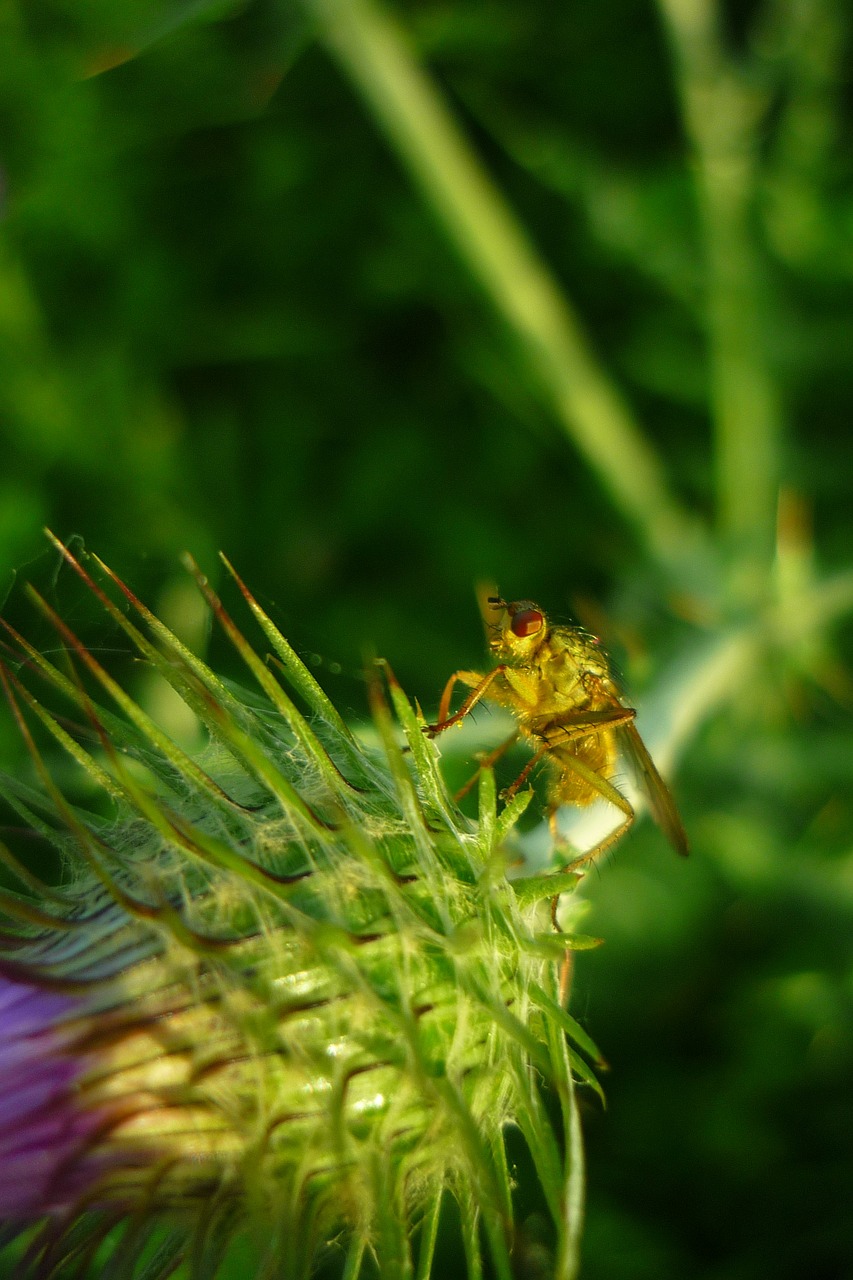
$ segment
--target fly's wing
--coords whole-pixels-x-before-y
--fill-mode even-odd
[[[619,728],[621,743],[636,775],[636,781],[649,803],[654,820],[678,854],[687,856],[689,851],[688,839],[671,793],[661,777],[635,725],[631,722]]]

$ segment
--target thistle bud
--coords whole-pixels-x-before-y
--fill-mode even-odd
[[[179,693],[206,731],[207,747],[192,758],[158,726],[42,599],[31,593],[62,639],[69,662],[54,664],[9,627],[1,675],[9,706],[29,747],[38,783],[0,779],[0,793],[22,822],[59,851],[67,871],[59,887],[42,883],[4,847],[0,853],[17,886],[0,893],[0,1209],[24,1275],[165,1275],[189,1257],[193,1275],[213,1276],[234,1241],[250,1241],[260,1274],[304,1277],[331,1247],[352,1278],[371,1255],[384,1277],[429,1276],[440,1217],[452,1198],[469,1274],[478,1276],[486,1253],[497,1276],[510,1277],[518,1239],[505,1134],[520,1129],[553,1222],[554,1276],[574,1275],[581,1210],[581,1166],[572,1073],[597,1087],[586,1060],[596,1049],[556,1000],[555,965],[572,939],[551,932],[543,901],[574,882],[567,876],[512,882],[506,876],[508,842],[527,795],[498,812],[492,774],[480,775],[480,822],[465,819],[448,797],[422,722],[386,667],[371,680],[372,733],[355,734],[239,579],[233,575],[273,654],[268,663],[249,644],[199,573],[199,586],[259,690],[249,695],[226,685],[99,563],[98,580],[64,548],[59,548],[142,658]],[[72,804],[54,780],[56,752],[67,753],[103,797],[98,813]],[[553,1132],[543,1091],[556,1094],[564,1132]]]

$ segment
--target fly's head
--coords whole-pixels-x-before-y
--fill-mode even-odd
[[[549,630],[546,617],[536,604],[529,600],[507,602],[497,597],[490,597],[487,602],[495,620],[487,622],[489,650],[497,661],[519,666],[530,661],[545,642]]]

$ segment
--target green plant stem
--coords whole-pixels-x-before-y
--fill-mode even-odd
[[[796,596],[776,604],[757,620],[712,636],[683,654],[682,659],[669,669],[665,680],[644,700],[641,721],[643,735],[657,763],[666,773],[701,727],[717,710],[736,699],[748,683],[754,681],[769,650],[777,649],[790,654],[793,647],[825,634],[828,628],[853,611],[853,573],[846,572],[810,585]]]
[[[670,491],[660,461],[590,347],[580,323],[500,195],[476,159],[435,88],[415,60],[399,27],[370,0],[303,0],[317,21],[324,41],[362,95],[444,225],[460,254],[532,359],[566,433],[599,476],[617,507],[639,530],[657,560],[669,565],[685,561],[701,539],[699,526],[680,506]]]
[[[780,416],[777,392],[764,348],[760,275],[750,223],[754,197],[760,104],[726,59],[719,34],[716,0],[658,0],[674,49],[686,129],[694,149],[697,188],[705,240],[712,407],[716,437],[716,481],[720,531],[738,556],[741,572],[733,585],[742,597],[754,594],[772,554],[780,470]]]
[[[767,0],[756,27],[761,73],[785,91],[777,99],[777,115],[771,147],[766,155],[763,179],[763,225],[770,243],[783,262],[798,270],[825,270],[831,260],[833,278],[850,277],[853,266],[853,247],[849,236],[837,235],[826,198],[828,177],[835,171],[835,156],[844,146],[840,105],[843,99],[848,60],[846,7],[833,0],[801,0],[796,5],[787,0]]]

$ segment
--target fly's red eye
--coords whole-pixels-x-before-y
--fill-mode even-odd
[[[543,614],[535,609],[525,609],[514,614],[511,623],[511,630],[516,637],[523,638],[533,635],[542,627],[544,620]]]

